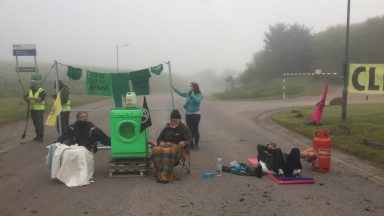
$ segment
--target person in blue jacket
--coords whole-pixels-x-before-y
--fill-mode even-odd
[[[199,124],[201,117],[200,104],[203,98],[199,86],[196,82],[191,82],[188,87],[188,91],[182,91],[174,87],[173,88],[176,93],[181,96],[186,98],[186,103],[185,101],[184,107],[186,114],[186,123],[187,125],[190,129],[191,130],[194,141],[193,145],[191,145],[191,149],[196,149],[196,151],[199,147],[199,141],[200,137],[199,130]]]

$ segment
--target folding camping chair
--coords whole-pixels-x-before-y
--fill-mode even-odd
[[[174,168],[179,166],[189,174],[191,169],[190,170],[191,161],[190,156],[191,158],[190,149],[184,149],[180,151],[177,156],[175,165],[172,169],[172,173]],[[150,141],[148,142],[149,148],[154,148],[152,147],[157,146],[157,143],[153,141]]]
[[[178,155],[177,158],[176,166],[175,167],[179,166],[189,174],[191,169],[190,170],[191,161],[190,156],[191,158],[190,150],[181,150]],[[173,173],[173,170],[172,171]]]

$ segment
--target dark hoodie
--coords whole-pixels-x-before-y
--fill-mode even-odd
[[[73,125],[69,125],[64,131],[62,135],[58,138],[58,142],[60,142],[69,145],[77,144],[85,147],[89,150],[95,152],[97,151],[96,144],[98,142],[102,143],[101,144],[110,146],[111,142],[110,137],[106,135],[103,131],[95,126],[92,122],[76,121]]]
[[[181,141],[186,141],[188,146],[189,145],[190,145],[192,141],[191,132],[190,130],[185,124],[181,123],[177,127],[173,128],[168,123],[166,126],[161,132],[157,140],[158,145],[161,141],[167,142],[171,142],[177,144]]]

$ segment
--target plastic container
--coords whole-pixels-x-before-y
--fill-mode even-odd
[[[222,176],[222,158],[217,158],[216,173],[217,176]]]
[[[215,173],[210,172],[206,172],[203,174],[203,178],[206,179],[212,179],[215,175]]]
[[[322,131],[317,131],[315,136],[313,139],[313,148],[317,156],[317,158],[312,164],[312,170],[319,172],[325,173],[330,171],[331,161],[331,140],[329,137],[329,130],[320,130]]]
[[[126,103],[127,107],[137,107],[137,98],[135,92],[127,92],[126,97]]]

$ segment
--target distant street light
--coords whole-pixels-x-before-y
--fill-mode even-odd
[[[116,51],[117,65],[116,71],[118,74],[119,70],[119,52],[118,51],[119,47],[129,46],[128,45],[130,44],[128,43],[120,45],[118,45],[116,47]]]
[[[345,56],[345,60],[343,66],[343,81],[342,102],[342,122],[345,123],[346,123],[347,108],[347,88],[348,82],[349,76],[348,78],[349,62],[349,41],[350,13],[350,0],[348,0],[347,12],[347,16],[346,35],[346,39]]]

